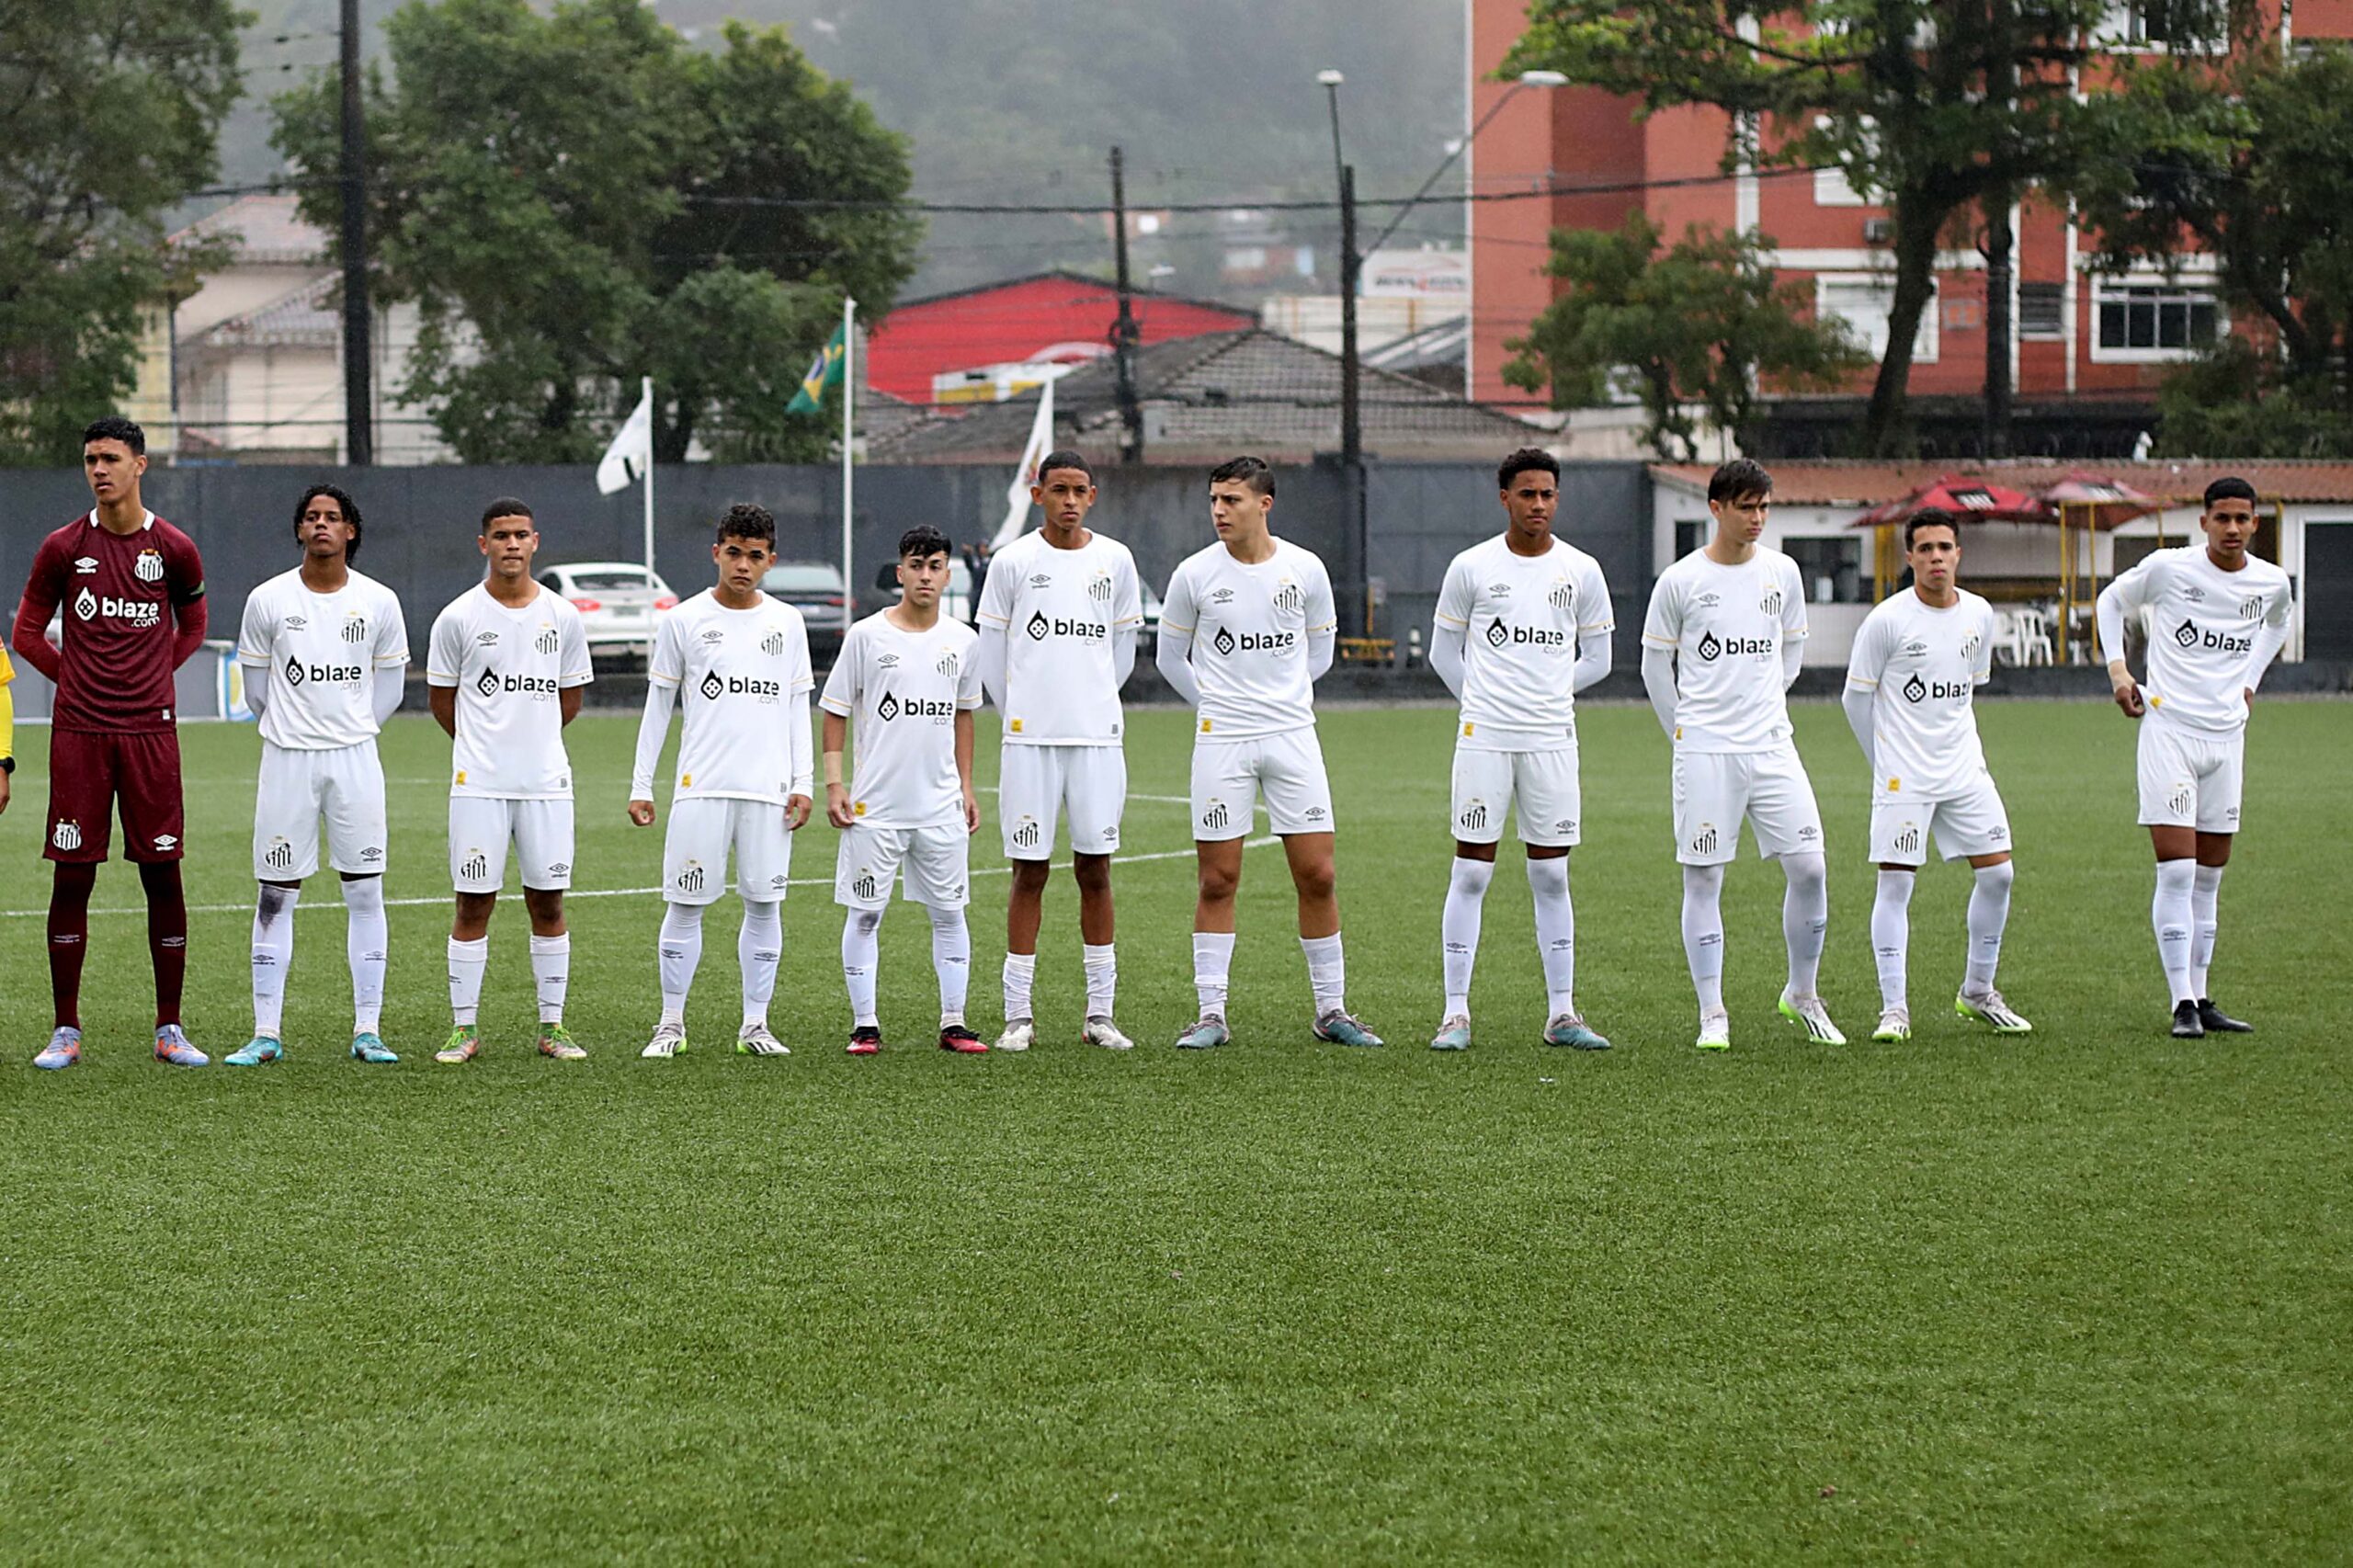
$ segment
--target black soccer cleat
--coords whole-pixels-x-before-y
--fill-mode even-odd
[[[2201,1017],[2199,1004],[2191,1000],[2184,1000],[2176,1005],[2172,1017],[2171,1032],[2176,1039],[2202,1039],[2207,1031]]]
[[[2256,1033],[2254,1025],[2224,1014],[2211,998],[2200,998],[2196,1005],[2199,1018],[2204,1030],[2209,1033]]]

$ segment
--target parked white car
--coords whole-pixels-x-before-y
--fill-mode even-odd
[[[656,616],[679,601],[661,576],[641,564],[606,562],[568,563],[544,568],[537,579],[540,585],[570,601],[582,615],[587,642],[592,650],[628,647],[649,651]]]

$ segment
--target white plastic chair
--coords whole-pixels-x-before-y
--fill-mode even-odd
[[[2036,609],[2022,609],[2017,612],[2017,634],[2019,664],[2055,664],[2055,651],[2050,631],[2049,619],[2042,611]]]

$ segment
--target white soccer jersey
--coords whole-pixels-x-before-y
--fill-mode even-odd
[[[1571,675],[1581,636],[1608,633],[1615,626],[1607,584],[1596,559],[1556,538],[1546,555],[1518,556],[1500,535],[1457,554],[1445,574],[1435,614],[1440,622],[1467,630],[1458,745],[1463,749],[1514,752],[1558,748],[1573,740],[1574,718]]]
[[[1941,609],[1924,604],[1916,591],[1908,588],[1876,606],[1863,622],[1850,652],[1847,682],[1851,687],[1874,692],[1872,734],[1875,766],[1874,800],[1934,801],[1968,797],[1982,786],[1986,769],[1973,710],[1973,689],[1991,678],[1994,613],[1988,601],[1963,589],[1954,606]]]
[[[2278,565],[2251,556],[2238,573],[2216,568],[2202,543],[2154,551],[2114,582],[2128,618],[2144,609],[2154,610],[2143,685],[2150,710],[2173,722],[2207,731],[2234,732],[2244,728],[2249,712],[2243,692],[2254,683],[2253,655],[2263,628],[2285,628],[2290,615],[2292,592],[2289,578]],[[2111,659],[2122,650],[2104,650]]]
[[[648,678],[680,690],[683,728],[673,801],[707,797],[742,798],[782,805],[790,794],[810,794],[813,776],[807,699],[813,687],[804,619],[796,608],[767,597],[752,609],[729,609],[708,589],[666,612],[656,624]],[[632,779],[632,799],[651,799],[651,758],[639,759],[649,771]]]
[[[1760,546],[1749,561],[1735,567],[1717,563],[1701,549],[1683,557],[1660,575],[1654,589],[1642,638],[1646,646],[1671,649],[1677,653],[1676,744],[1686,752],[1757,753],[1787,743],[1791,733],[1782,681],[1782,645],[1808,635],[1802,575],[1790,556]]]
[[[1124,730],[1112,649],[1114,631],[1142,624],[1140,580],[1129,548],[1097,533],[1077,551],[1056,550],[1037,531],[1019,538],[992,557],[977,617],[983,625],[1006,629],[1006,642],[1003,738],[1006,744],[1118,744]]]
[[[372,706],[376,671],[405,665],[409,659],[406,627],[397,597],[384,585],[354,571],[340,590],[324,595],[304,586],[298,568],[270,578],[254,590],[245,602],[237,645],[237,661],[256,675],[267,671],[268,699],[257,724],[263,740],[286,750],[328,750],[363,744],[380,733]]]
[[[454,796],[512,799],[571,799],[572,777],[563,739],[558,692],[590,683],[592,673],[581,615],[569,601],[543,587],[522,608],[509,610],[479,584],[449,605],[435,621],[428,655],[428,685],[456,688],[456,727],[451,792]]]
[[[1201,692],[1196,733],[1234,740],[1253,739],[1313,727],[1313,686],[1308,671],[1309,637],[1335,631],[1336,616],[1328,575],[1320,558],[1300,546],[1277,539],[1272,556],[1252,565],[1236,560],[1222,542],[1212,544],[1179,563],[1165,595],[1162,626],[1191,635],[1191,663]]]
[[[851,627],[819,701],[826,711],[850,719],[853,731],[852,813],[858,822],[893,828],[928,827],[962,820],[961,786],[954,757],[954,714],[978,708],[983,699],[974,633],[969,626],[944,617],[929,631],[913,633],[892,624],[886,610],[864,619]]]

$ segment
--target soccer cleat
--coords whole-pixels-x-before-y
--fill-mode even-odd
[[[1133,1041],[1121,1031],[1110,1017],[1102,1016],[1089,1016],[1082,1029],[1082,1043],[1097,1046],[1109,1051],[1123,1051],[1132,1049]]]
[[[1429,1041],[1430,1050],[1445,1051],[1461,1051],[1470,1049],[1472,1042],[1472,1025],[1467,1016],[1457,1014],[1444,1019],[1438,1031]]]
[[[2201,998],[2196,1003],[2202,1028],[2209,1033],[2255,1033],[2255,1026],[2223,1013],[2210,998]]]
[[[737,1054],[765,1057],[785,1056],[790,1054],[789,1047],[775,1036],[765,1022],[743,1025],[735,1047]]]
[[[984,1054],[988,1049],[987,1043],[962,1022],[941,1026],[938,1037],[938,1049],[959,1054]]]
[[[540,1053],[550,1058],[563,1061],[585,1060],[588,1053],[577,1043],[565,1027],[561,1022],[542,1023],[539,1043]]]
[[[995,1044],[995,1049],[999,1051],[1017,1053],[1027,1051],[1035,1043],[1036,1032],[1033,1020],[1027,1018],[1008,1020],[1006,1028]]]
[[[1232,1038],[1222,1016],[1207,1014],[1179,1034],[1175,1042],[1177,1049],[1199,1050],[1219,1047],[1230,1042]]]
[[[847,1049],[848,1054],[858,1056],[870,1056],[880,1052],[883,1045],[883,1040],[878,1025],[856,1025]]]
[[[181,1025],[175,1023],[161,1026],[156,1029],[154,1051],[155,1060],[168,1064],[184,1067],[199,1067],[209,1064],[209,1057],[192,1044]]]
[[[688,1044],[682,1022],[665,1019],[660,1022],[648,1043],[641,1051],[641,1058],[654,1060],[668,1060],[687,1052]]]
[[[1719,1011],[1701,1014],[1696,1046],[1699,1051],[1726,1051],[1731,1048],[1729,1013]]]
[[[2176,1005],[2172,1015],[2171,1034],[2176,1039],[2202,1039],[2207,1032],[2197,1001],[2185,999]]]
[[[1333,1009],[1319,1017],[1314,1023],[1313,1031],[1317,1039],[1353,1047],[1380,1047],[1385,1043],[1382,1039],[1367,1028],[1358,1020],[1341,1009]]]
[[[225,1064],[244,1067],[276,1062],[284,1057],[283,1043],[272,1037],[256,1036],[244,1046],[223,1058]]]
[[[475,1025],[455,1025],[443,1048],[436,1053],[435,1062],[444,1064],[460,1064],[472,1062],[481,1049]]]
[[[1998,990],[1989,989],[1974,996],[1964,991],[1956,996],[1955,1014],[1961,1018],[1986,1024],[2000,1035],[2023,1035],[2032,1032],[2033,1025],[2010,1007]]]
[[[378,1035],[371,1031],[361,1031],[354,1036],[350,1049],[350,1058],[362,1062],[375,1064],[397,1064],[399,1057],[387,1047]]]
[[[1846,1038],[1832,1021],[1821,998],[1817,995],[1797,997],[1785,989],[1779,1001],[1777,1009],[1783,1017],[1803,1028],[1810,1042],[1836,1045],[1847,1043]]]
[[[48,1045],[33,1058],[33,1065],[41,1070],[59,1070],[79,1062],[82,1035],[78,1028],[61,1026],[54,1029]]]
[[[1912,1038],[1912,1028],[1907,1007],[1897,1006],[1884,1009],[1870,1038],[1873,1041],[1884,1043],[1900,1043],[1907,1041]]]
[[[1580,1014],[1564,1013],[1556,1016],[1547,1023],[1542,1038],[1546,1044],[1586,1051],[1599,1051],[1611,1049],[1611,1041],[1587,1028]]]

